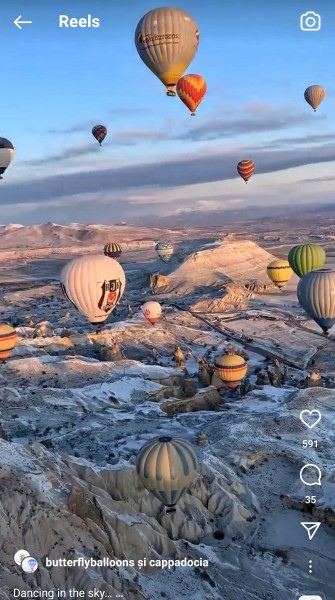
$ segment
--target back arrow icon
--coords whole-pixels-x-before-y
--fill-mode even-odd
[[[22,29],[21,25],[24,24],[32,24],[32,21],[21,21],[22,17],[22,15],[20,15],[15,21],[14,19],[14,24],[20,29]]]

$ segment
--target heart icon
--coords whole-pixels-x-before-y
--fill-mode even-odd
[[[300,418],[303,423],[304,424],[310,429],[314,428],[320,421],[321,419],[321,415],[320,411],[316,410],[303,410],[300,414]],[[308,419],[309,417],[309,420],[305,420]]]

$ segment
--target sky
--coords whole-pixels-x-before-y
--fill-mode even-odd
[[[144,222],[148,219],[173,218],[195,211],[204,212],[246,207],[329,203],[333,201],[335,182],[335,76],[335,4],[329,0],[284,0],[280,3],[262,0],[231,2],[220,0],[185,0],[176,6],[189,12],[198,24],[200,35],[199,49],[186,73],[198,73],[207,79],[207,95],[193,118],[178,97],[168,98],[163,85],[139,58],[133,41],[136,24],[145,13],[167,3],[126,0],[116,3],[105,0],[30,0],[14,0],[1,13],[1,42],[5,52],[1,67],[2,89],[0,135],[12,141],[17,155],[0,183],[1,223],[81,222],[86,223]],[[80,18],[89,15],[100,19],[100,28],[59,28],[59,15]],[[303,98],[305,87],[318,83],[326,89],[326,97],[315,114]],[[256,172],[247,185],[236,174],[236,163],[244,158],[256,161]],[[312,10],[321,16],[320,31],[301,31],[299,16]],[[105,124],[109,133],[101,148],[92,136],[91,129],[97,123]],[[12,22],[19,16],[33,22],[18,29]]]

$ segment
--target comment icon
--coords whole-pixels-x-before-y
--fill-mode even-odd
[[[313,464],[306,464],[300,471],[300,479],[303,484],[307,486],[314,486],[316,485],[321,486],[321,482],[322,474],[320,469],[317,465]]]

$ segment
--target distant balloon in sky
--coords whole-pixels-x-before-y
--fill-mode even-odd
[[[304,244],[295,246],[289,251],[288,258],[288,262],[293,270],[300,278],[312,271],[322,268],[324,265],[326,257],[326,253],[322,247],[316,244]]]
[[[158,241],[155,246],[155,249],[160,259],[164,262],[169,262],[172,256],[174,251],[174,247],[172,243],[169,241]]]
[[[286,260],[274,260],[268,265],[267,270],[267,274],[270,279],[274,284],[274,285],[280,289],[286,285],[293,275],[293,271],[288,261]]]
[[[166,436],[166,437],[155,438],[145,443],[138,452],[136,465],[137,473],[144,487],[166,506],[172,509],[193,482],[196,476],[198,467],[198,461],[195,451],[190,443],[182,438]]]
[[[307,103],[313,108],[315,113],[318,107],[324,99],[326,94],[325,89],[320,85],[312,85],[307,88],[304,93],[304,97]]]
[[[175,86],[193,59],[198,48],[199,40],[199,32],[197,24],[189,13],[178,8],[170,7],[162,7],[150,11],[143,16],[136,27],[135,36],[135,43],[138,54],[147,67],[155,74],[165,86],[169,96],[175,96]]]
[[[114,309],[120,300],[124,292],[125,286],[125,274],[123,269],[119,263],[113,259],[100,254],[98,255],[88,255],[73,259],[64,267],[61,273],[61,287],[65,297],[80,313],[86,317],[91,324],[101,324],[105,322],[109,315]]]
[[[245,159],[245,160],[240,161],[237,165],[237,171],[241,178],[247,183],[253,174],[255,170],[255,164],[253,161]]]
[[[191,115],[194,116],[197,109],[204,97],[206,93],[207,89],[206,81],[202,76],[194,74],[188,74],[181,77],[177,84],[176,89],[178,95],[181,100],[191,112]]]
[[[0,360],[5,360],[11,355],[12,351],[16,345],[17,341],[17,333],[15,329],[11,325],[7,324],[0,324]]]
[[[3,179],[3,175],[6,170],[14,158],[15,154],[14,146],[8,139],[4,138],[0,138],[0,179]]]
[[[321,269],[312,271],[302,277],[297,286],[297,297],[300,304],[306,312],[321,328],[326,336],[328,331],[335,323],[335,270],[331,269]]]
[[[99,143],[101,145],[104,139],[106,138],[107,134],[107,129],[105,126],[101,125],[97,125],[92,128],[92,133],[95,138]]]
[[[104,248],[104,254],[116,260],[120,258],[122,254],[122,248],[120,244],[113,242],[115,243],[110,243],[105,245]]]
[[[155,324],[161,315],[162,311],[161,305],[158,302],[154,301],[148,301],[141,307],[141,311],[142,313],[145,317],[151,324]]]
[[[215,371],[220,378],[225,384],[229,389],[235,389],[241,382],[247,373],[247,364],[245,360],[242,356],[232,353],[228,353],[228,354],[216,356],[214,360],[214,365]]]

